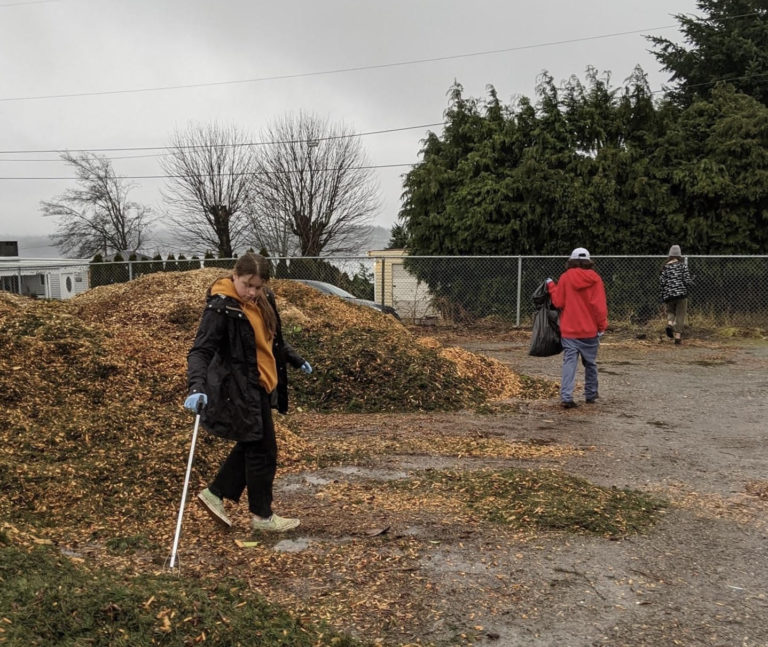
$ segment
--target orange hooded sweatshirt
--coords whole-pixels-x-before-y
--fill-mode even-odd
[[[277,386],[278,380],[276,363],[272,348],[272,341],[269,337],[267,329],[258,306],[254,303],[243,301],[238,295],[231,278],[227,277],[218,280],[212,285],[210,291],[212,295],[222,294],[235,300],[240,304],[254,332],[256,345],[257,364],[260,377],[259,382],[267,393],[271,393]]]

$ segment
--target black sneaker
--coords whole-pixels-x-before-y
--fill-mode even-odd
[[[666,336],[669,338],[673,338],[673,329],[671,325],[667,325],[665,329]]]
[[[578,406],[577,405],[574,401],[563,401],[562,403],[561,401],[561,406],[566,409],[574,408]]]
[[[598,398],[600,396],[595,396],[591,398],[586,398],[585,402],[588,404],[594,404]]]

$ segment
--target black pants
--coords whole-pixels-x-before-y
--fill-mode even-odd
[[[276,472],[277,460],[277,446],[270,405],[270,396],[261,390],[261,410],[263,435],[261,440],[253,442],[237,442],[221,466],[215,479],[209,486],[210,491],[217,496],[237,502],[247,486],[249,509],[251,513],[266,518],[272,514],[273,485]]]

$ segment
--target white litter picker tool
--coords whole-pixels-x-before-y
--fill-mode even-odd
[[[180,536],[184,509],[186,501],[193,460],[198,432],[203,406],[202,402],[198,402],[190,450],[188,459],[181,500],[171,554],[169,564],[169,568],[173,570],[177,560],[177,552]]]

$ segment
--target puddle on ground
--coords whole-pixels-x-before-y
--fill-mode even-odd
[[[376,468],[369,468],[357,466],[341,466],[323,470],[319,473],[306,473],[298,475],[290,475],[281,479],[280,490],[288,492],[293,492],[306,490],[308,485],[314,487],[321,487],[336,482],[342,477],[355,477],[377,481],[387,481],[402,480],[410,477],[407,471]]]
[[[333,482],[334,479],[313,475],[304,475],[303,477],[305,481],[311,485],[315,485],[320,486]]]
[[[356,476],[373,480],[385,481],[398,480],[404,479],[408,477],[407,473],[403,471],[374,468],[368,468],[356,466],[342,466],[344,467],[333,468],[333,472],[339,472],[347,476]]]
[[[280,541],[273,546],[273,550],[277,552],[291,553],[300,552],[307,549],[314,542],[310,539],[305,537],[293,539],[285,539]]]

